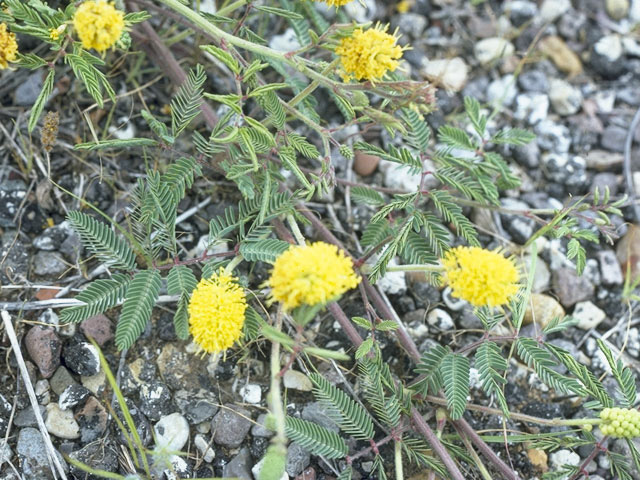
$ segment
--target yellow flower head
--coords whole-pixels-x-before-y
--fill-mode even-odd
[[[74,27],[85,49],[89,49],[93,48],[99,52],[103,52],[114,45],[119,39],[124,29],[124,13],[116,9],[112,4],[102,0],[91,0],[83,3],[77,8],[73,20]]]
[[[361,279],[354,273],[352,260],[348,257],[334,245],[321,242],[317,242],[312,244],[303,246],[293,246],[276,259],[272,273],[266,284],[272,289],[271,294],[272,299],[281,302],[285,310],[291,310],[304,304],[310,306],[326,303],[358,285]]]
[[[190,302],[188,307],[190,331],[196,343],[207,353],[214,353],[223,351],[231,347],[241,336],[247,305],[246,298],[242,287],[237,284],[232,276],[226,273],[223,268],[210,278],[201,280],[192,293]]]
[[[469,247],[459,246],[448,251],[442,261],[445,270],[443,281],[451,287],[454,296],[461,298],[476,306],[484,306],[495,307],[506,303],[518,292],[520,275],[517,268],[512,259],[506,258],[498,251],[491,251],[477,247]]]
[[[8,31],[6,23],[0,23],[0,69],[6,69],[8,66],[8,62],[15,61],[18,51],[18,46],[16,40],[15,34]]]
[[[361,28],[356,29],[351,36],[343,39],[335,51],[340,58],[343,71],[342,75],[345,82],[353,78],[359,81],[363,79],[373,81],[381,79],[389,71],[395,71],[399,64],[398,60],[402,57],[403,51],[408,47],[402,47],[396,44],[398,38],[396,37],[397,31],[392,35],[387,33],[388,27],[378,24],[373,28],[365,30]]]
[[[637,409],[617,408],[604,408],[599,415],[602,422],[599,426],[601,431],[604,435],[610,436],[616,438],[632,438],[640,436],[640,413]]]
[[[354,0],[313,0],[317,2],[321,1],[328,4],[330,6],[335,6],[337,7],[345,5]]]
[[[404,13],[408,12],[411,8],[413,6],[414,2],[413,0],[401,0],[396,6],[396,10],[400,13]]]

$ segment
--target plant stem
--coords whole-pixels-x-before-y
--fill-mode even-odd
[[[231,3],[217,11],[215,14],[219,16],[227,16],[234,11],[241,7],[247,3],[247,0],[238,0],[232,3]]]
[[[289,224],[297,243],[301,246],[305,246],[306,244],[305,238],[300,230],[298,225],[293,215],[289,214],[287,217],[287,221]]]
[[[474,458],[476,467],[478,468],[484,480],[492,480],[492,478],[484,464],[467,437],[459,428],[456,424],[453,424],[458,432],[460,438],[471,455]]]
[[[400,440],[396,440],[394,444],[394,456],[395,466],[396,480],[403,480],[404,478],[403,472],[402,457],[402,444]]]
[[[443,270],[443,266],[439,265],[413,264],[408,264],[406,265],[389,265],[385,268],[387,272],[438,272]],[[364,275],[370,272],[372,267],[369,265],[364,265],[359,269]]]
[[[411,417],[417,430],[426,438],[436,454],[442,461],[454,480],[464,480],[464,477],[456,464],[443,445],[415,407],[411,408]]]
[[[275,419],[276,434],[272,440],[272,445],[283,448],[286,453],[286,444],[287,440],[285,430],[285,417],[280,388],[280,343],[276,341],[272,340],[272,345],[270,359],[270,366],[271,376],[269,398],[268,402],[270,410]],[[282,306],[279,304],[276,316],[275,329],[280,332],[282,325],[283,317]]]
[[[232,274],[233,270],[245,259],[239,254],[232,259],[226,267],[225,270],[227,274]]]

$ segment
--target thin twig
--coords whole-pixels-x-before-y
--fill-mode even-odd
[[[632,175],[631,164],[631,153],[634,134],[640,122],[640,106],[634,116],[631,123],[625,140],[623,169],[627,193],[629,200],[633,208],[634,216],[636,221],[640,221],[640,206],[635,201],[636,196],[634,183]]]

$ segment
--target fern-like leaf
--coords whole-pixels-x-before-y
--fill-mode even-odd
[[[120,238],[105,224],[86,214],[76,211],[69,211],[67,215],[67,219],[74,230],[78,233],[84,245],[106,264],[116,268],[121,268],[131,271],[135,269],[135,256],[129,245]]]
[[[206,72],[202,66],[198,64],[195,69],[190,70],[186,80],[182,84],[174,96],[171,101],[172,134],[175,138],[181,133],[200,112],[200,107],[202,102],[203,86],[206,79]]]
[[[124,298],[126,290],[130,280],[128,276],[120,274],[115,274],[109,279],[101,279],[93,281],[74,298],[85,303],[86,305],[74,306],[63,309],[60,313],[60,319],[62,323],[77,323],[94,316],[102,313],[115,306]]]
[[[521,337],[517,341],[517,350],[518,354],[528,366],[533,368],[542,381],[559,392],[562,393],[574,393],[582,396],[587,393],[580,383],[576,380],[560,374],[553,369],[557,364],[553,360],[550,353],[538,346],[537,341],[531,338]]]
[[[197,279],[191,270],[186,265],[179,265],[172,268],[169,272],[167,278],[167,292],[171,295],[190,295],[192,291],[197,285]]]
[[[461,355],[453,353],[449,353],[443,358],[441,366],[442,378],[450,416],[454,420],[461,418],[466,408],[467,398],[469,391],[469,374],[470,370],[469,359]]]
[[[297,443],[312,454],[322,456],[329,459],[334,459],[343,458],[348,452],[347,444],[344,441],[338,434],[316,424],[308,421],[287,416],[285,419],[285,431],[288,438]]]
[[[374,434],[374,428],[372,420],[366,410],[359,404],[353,400],[346,394],[331,384],[322,376],[316,373],[311,373],[309,376],[314,385],[314,395],[326,408],[330,417],[337,423],[344,432],[358,439],[367,440],[372,439]]]
[[[510,417],[507,403],[503,391],[503,387],[506,382],[501,373],[505,371],[508,366],[507,361],[502,355],[500,347],[495,342],[485,341],[478,348],[475,355],[475,366],[478,370],[481,384],[484,391],[489,395],[495,395],[495,396],[506,418]]]
[[[441,370],[441,365],[443,360],[451,350],[440,345],[436,345],[423,354],[420,361],[414,370],[422,376],[412,387],[415,390],[424,394],[437,394],[442,387],[443,381]]]
[[[618,384],[619,389],[623,396],[623,404],[630,409],[635,403],[636,397],[636,391],[635,376],[629,368],[625,366],[620,359],[614,359],[612,352],[601,339],[596,339],[599,348],[605,356],[610,367],[614,378]]]
[[[290,243],[275,239],[263,239],[256,241],[243,242],[240,247],[240,253],[247,261],[254,261],[273,262],[283,253],[291,247]]]
[[[158,270],[145,270],[137,273],[132,280],[127,290],[126,296],[118,323],[115,338],[116,344],[119,350],[130,348],[143,331],[151,316],[152,310],[157,300],[162,282],[160,274]]]

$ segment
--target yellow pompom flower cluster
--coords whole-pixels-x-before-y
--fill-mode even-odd
[[[635,409],[619,408],[604,408],[600,414],[602,422],[599,426],[601,432],[605,435],[617,438],[631,438],[640,436],[640,411]]]
[[[335,6],[337,7],[345,5],[354,0],[313,0],[317,2],[319,1],[323,2],[329,5],[330,6]]]
[[[241,286],[237,284],[234,278],[222,268],[209,279],[202,279],[193,291],[188,308],[189,318],[189,330],[195,341],[206,353],[214,353],[221,352],[231,347],[241,336],[247,305],[245,294]]]
[[[312,244],[303,246],[293,246],[286,251],[276,259],[270,278],[265,284],[271,288],[271,298],[282,303],[285,310],[291,310],[302,305],[307,305],[311,306],[326,303],[358,285],[361,279],[354,273],[352,260],[348,257],[334,245],[321,242],[317,242]]]
[[[519,282],[520,276],[517,268],[512,259],[506,258],[498,251],[491,251],[477,247],[469,247],[459,246],[448,251],[442,261],[444,269],[444,276],[443,281],[451,287],[454,296],[465,300],[475,306],[485,306],[494,307],[505,304],[516,294],[520,286]]]
[[[343,80],[347,81],[354,78],[359,81],[363,79],[373,81],[382,79],[388,71],[394,72],[399,64],[399,60],[407,47],[402,47],[396,44],[398,38],[396,37],[397,31],[392,35],[387,33],[388,27],[378,24],[373,28],[365,30],[361,28],[356,29],[351,36],[343,39],[334,52],[340,56]]]
[[[18,51],[18,46],[16,40],[15,34],[8,31],[6,23],[0,23],[0,69],[6,69],[8,66],[8,62],[15,61]]]
[[[120,38],[125,27],[124,20],[124,13],[116,9],[112,4],[102,0],[91,0],[83,3],[77,8],[73,20],[74,27],[85,49],[89,49],[93,48],[99,52],[103,52],[114,45]]]

